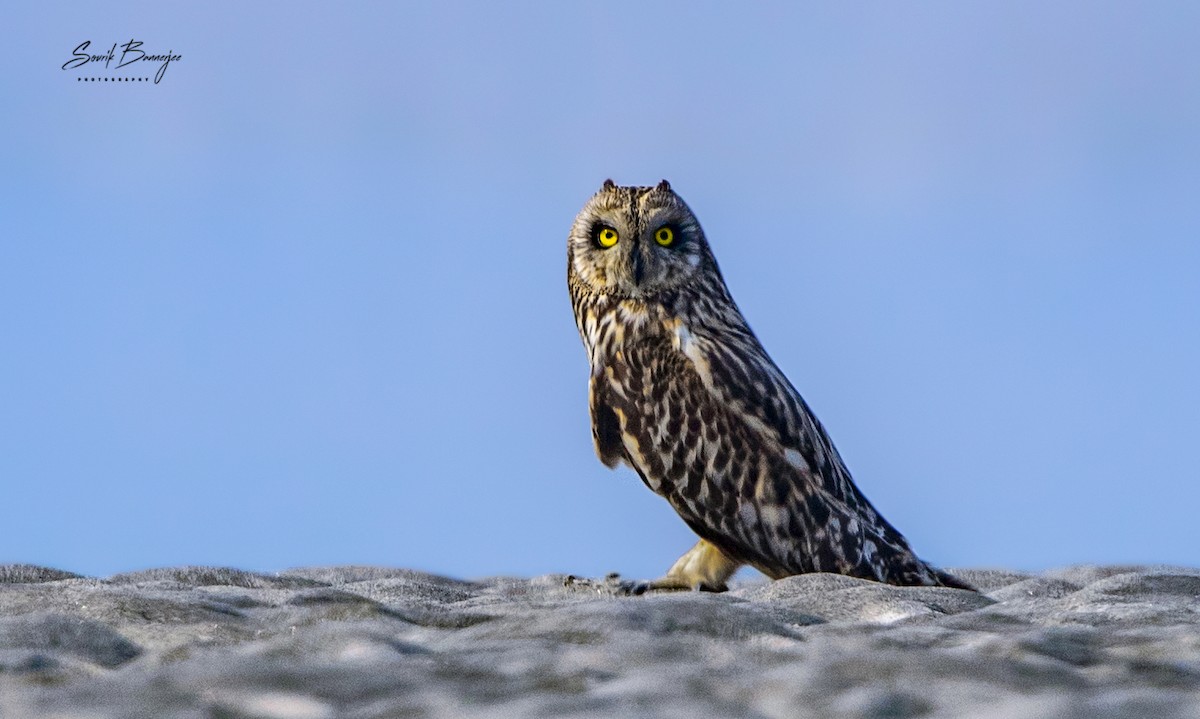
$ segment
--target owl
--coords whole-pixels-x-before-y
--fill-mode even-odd
[[[609,179],[580,211],[569,233],[567,279],[575,320],[590,362],[589,403],[595,451],[610,469],[623,462],[632,468],[648,488],[665,499],[700,539],[661,578],[641,588],[724,590],[733,572],[746,563],[774,579],[808,572],[831,572],[898,585],[970,586],[918,558],[904,537],[886,521],[857,488],[833,443],[804,400],[762,347],[732,298],[696,216],[665,180],[652,187],[617,186]]]

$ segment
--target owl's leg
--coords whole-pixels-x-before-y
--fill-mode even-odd
[[[643,591],[697,590],[717,592],[727,591],[726,581],[740,568],[741,563],[729,558],[715,546],[702,539],[675,562],[664,577],[645,584]]]

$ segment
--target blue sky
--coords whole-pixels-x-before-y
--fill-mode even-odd
[[[1190,3],[661,4],[207,3],[202,6],[120,2],[101,5],[30,3],[0,9],[8,43],[0,131],[0,465],[0,558],[97,574],[188,562],[273,571],[297,565],[364,563],[405,566],[462,576],[551,573],[658,575],[694,541],[689,529],[627,469],[607,471],[592,454],[586,405],[586,360],[574,328],[564,282],[565,235],[577,210],[605,178],[637,185],[668,178],[700,217],[733,293],[761,340],[824,422],[863,491],[931,562],[1035,569],[1077,562],[1200,563],[1196,445],[1200,423],[1200,6]],[[182,55],[156,84],[91,84],[75,78],[130,72],[59,69],[82,40],[105,48],[132,39]]]

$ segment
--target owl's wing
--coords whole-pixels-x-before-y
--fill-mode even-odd
[[[681,324],[676,330],[676,345],[713,399],[735,417],[768,446],[773,445],[789,464],[797,468],[830,497],[874,518],[875,511],[854,485],[836,449],[822,426],[801,396],[771,359],[756,338],[748,329],[734,333],[717,334],[704,326],[689,328]]]
[[[596,354],[589,384],[589,399],[594,445],[599,459],[611,469],[623,460],[635,468],[643,463],[630,455],[630,446],[648,440],[670,442],[675,433],[666,425],[669,418],[696,424],[691,433],[701,432],[701,425],[710,425],[718,414],[726,431],[709,437],[709,444],[747,443],[767,448],[799,469],[835,504],[846,502],[849,510],[858,510],[860,502],[871,516],[874,511],[854,486],[827,434],[800,396],[762,348],[752,333],[728,330],[720,334],[704,326],[689,327],[676,319],[665,334],[626,346],[611,357]],[[645,431],[656,433],[654,438],[639,436]],[[643,395],[652,386],[654,396]],[[731,453],[737,448],[729,446],[723,448]]]
[[[745,521],[773,526],[776,536],[767,540],[765,553],[792,558],[784,565],[767,572],[773,576],[804,570],[836,571],[901,584],[963,584],[927,565],[914,554],[903,536],[890,525],[858,490],[823,427],[748,328],[718,334],[703,327],[689,328],[679,324],[675,328],[672,349],[687,362],[677,370],[677,382],[702,384],[701,398],[691,403],[686,414],[710,414],[726,424],[716,437],[705,436],[705,442],[715,440],[718,448],[731,444],[755,447],[754,456],[730,470],[743,492],[752,487],[759,512],[781,511],[783,516],[755,517]],[[797,554],[793,543],[804,542],[804,550]],[[711,514],[705,524],[712,525],[714,521]]]

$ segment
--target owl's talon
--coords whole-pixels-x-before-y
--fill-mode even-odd
[[[692,582],[687,577],[676,575],[667,575],[655,580],[621,580],[619,573],[610,573],[602,579],[591,579],[570,574],[564,577],[562,586],[575,590],[589,590],[597,593],[618,596],[638,596],[650,594],[696,591],[718,593],[727,591],[728,587],[723,582],[715,584],[703,581]]]
[[[665,592],[698,591],[717,593],[727,591],[728,587],[723,582],[714,584],[703,581],[692,581],[685,577],[673,575],[668,575],[656,580],[640,583],[638,589],[635,594],[641,594],[651,592]]]

